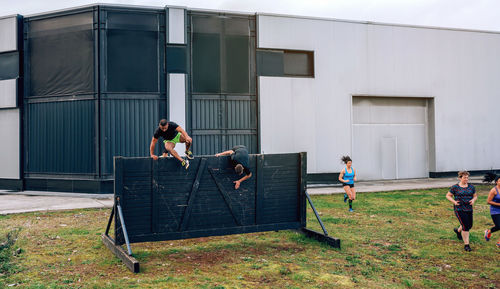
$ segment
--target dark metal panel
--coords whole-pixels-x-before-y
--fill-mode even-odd
[[[211,131],[207,130],[203,131],[204,135],[193,130],[191,136],[193,139],[193,150],[196,154],[209,155],[213,155],[221,151],[222,143],[221,135],[219,131]]]
[[[255,116],[256,111],[252,110],[252,104],[254,100],[252,99],[229,99],[226,101],[227,111],[227,119],[228,123],[227,128],[230,129],[238,129],[242,130],[247,129],[253,129],[254,127],[252,121],[252,116]]]
[[[46,102],[36,103],[27,103],[26,107],[28,117],[26,130],[28,135],[27,144],[29,150],[26,156],[27,164],[27,173],[47,173],[70,174],[94,174],[95,170],[95,158],[94,160],[95,149],[94,145],[96,134],[94,127],[94,100],[81,100],[77,101]]]
[[[168,45],[166,48],[166,67],[167,73],[188,73],[188,64],[187,66],[188,56],[187,49],[185,45]]]
[[[233,147],[237,145],[244,145],[248,148],[250,154],[259,153],[256,151],[257,145],[257,135],[256,130],[252,130],[250,131],[240,132],[236,131],[232,132],[233,131],[228,131],[228,133],[226,137],[227,149],[231,149]]]
[[[166,105],[166,100],[154,99],[108,99],[104,98],[100,101],[101,105],[101,163],[103,175],[112,175],[113,171],[113,156],[138,157],[149,156],[149,146],[153,133],[157,126],[159,119],[163,118]],[[157,143],[156,153],[160,154],[161,144]]]
[[[284,76],[284,51],[262,50],[257,50],[256,54],[257,58],[257,75],[262,76]]]
[[[15,52],[0,53],[0,80],[10,79],[14,79],[18,77],[20,73],[19,68],[19,52],[15,51]]]

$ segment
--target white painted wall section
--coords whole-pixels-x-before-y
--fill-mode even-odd
[[[0,159],[2,163],[0,167],[0,178],[11,179],[20,179],[20,113],[19,109],[2,109],[0,112],[0,135],[2,139],[0,143]]]
[[[0,108],[13,108],[17,107],[17,80],[15,79],[9,79],[7,80],[0,80]]]
[[[175,44],[185,44],[185,10],[180,8],[168,8],[168,43]]]
[[[186,128],[186,74],[169,74],[169,114],[169,120],[175,122],[179,125],[185,130]],[[176,145],[175,150],[181,155],[185,155],[185,144],[180,143]]]
[[[15,51],[18,49],[17,40],[17,17],[9,17],[7,18],[0,19],[0,52]]]

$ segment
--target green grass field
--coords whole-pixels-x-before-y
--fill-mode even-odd
[[[342,239],[342,249],[338,250],[309,239],[294,231],[269,232],[151,243],[132,244],[134,255],[141,263],[141,273],[133,274],[102,244],[100,236],[104,231],[111,210],[105,209],[30,213],[0,216],[0,288],[241,288],[421,288],[500,288],[500,250],[494,245],[500,234],[495,233],[491,242],[484,242],[483,231],[493,225],[485,200],[489,187],[478,186],[479,198],[475,206],[474,223],[471,233],[471,253],[463,251],[463,243],[457,240],[452,230],[458,223],[453,213],[451,204],[445,199],[446,189],[368,193],[360,193],[354,205],[355,213],[349,213],[341,195],[313,196],[313,200],[330,235]],[[308,210],[308,227],[321,231],[313,213]]]

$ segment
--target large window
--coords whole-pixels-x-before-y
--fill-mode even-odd
[[[257,71],[259,76],[273,76],[296,77],[314,77],[314,53],[311,51],[264,49],[259,49],[257,52]]]
[[[93,93],[94,89],[94,58],[93,47],[94,43],[93,24],[93,16],[91,12],[31,21],[28,27],[28,55],[30,87],[29,96],[53,96],[83,94]]]
[[[107,92],[159,92],[159,84],[158,29],[158,16],[155,14],[146,14],[119,12],[108,12],[107,27]]]
[[[0,80],[10,79],[14,79],[18,77],[19,75],[19,53],[16,51],[17,52],[0,53]]]
[[[197,15],[192,17],[192,30],[193,88],[193,92],[206,93],[250,93],[254,91],[253,86],[253,81],[250,71],[250,63],[252,60],[252,43],[250,35],[251,31],[251,24],[248,18],[227,17],[212,15]]]

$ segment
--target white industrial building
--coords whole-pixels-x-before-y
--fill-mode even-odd
[[[429,173],[442,173],[463,170],[487,170],[500,168],[500,134],[496,133],[500,120],[500,32],[493,32],[423,27],[260,14],[258,18],[258,47],[314,51],[314,78],[280,77],[259,77],[259,88],[261,136],[261,151],[267,153],[308,151],[308,173],[326,173],[339,172],[343,166],[340,162],[341,155],[351,155],[360,179],[428,178]]]

